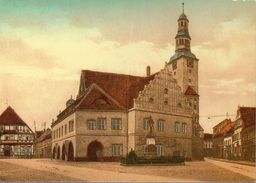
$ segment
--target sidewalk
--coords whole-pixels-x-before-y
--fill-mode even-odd
[[[206,157],[206,158],[218,161],[226,162],[231,163],[243,165],[251,166],[256,167],[256,163],[255,162],[243,161],[238,161],[232,160],[222,159],[210,157]]]

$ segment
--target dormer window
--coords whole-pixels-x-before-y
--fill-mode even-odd
[[[105,100],[101,98],[97,98],[99,99],[95,99],[93,103],[96,104],[98,104],[102,105],[107,104],[106,100]]]

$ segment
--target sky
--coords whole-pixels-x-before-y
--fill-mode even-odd
[[[177,30],[177,20],[182,11],[181,0],[89,0],[4,0],[0,0],[0,114],[10,104],[28,125],[33,129],[35,120],[37,130],[41,130],[43,121],[49,127],[53,118],[55,119],[59,112],[65,108],[65,103],[71,96],[76,97],[78,90],[81,69],[120,73],[134,75],[145,76],[147,64],[151,66],[152,73],[159,71],[174,53],[175,45],[175,37]],[[200,122],[206,132],[212,132],[212,127],[224,119],[228,113],[228,118],[234,119],[238,106],[256,106],[256,10],[256,0],[216,0],[212,1],[198,0],[185,0],[185,13],[188,17],[190,35],[192,39],[191,50],[199,59]],[[207,117],[221,115],[220,117]]]

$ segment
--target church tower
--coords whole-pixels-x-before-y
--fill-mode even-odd
[[[176,79],[177,83],[181,88],[182,92],[186,95],[189,105],[193,111],[193,125],[192,129],[193,133],[192,141],[192,145],[195,149],[192,148],[192,153],[195,159],[201,159],[201,152],[198,152],[202,143],[203,130],[199,123],[199,102],[198,79],[198,63],[199,59],[191,52],[191,38],[189,34],[189,21],[187,17],[184,12],[184,3],[182,3],[182,12],[177,21],[178,25],[178,29],[177,33],[175,37],[176,43],[175,54],[171,57],[167,66],[172,73],[174,79]]]

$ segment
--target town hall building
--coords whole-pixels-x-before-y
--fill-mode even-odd
[[[145,77],[85,70],[81,71],[80,84],[78,94],[75,99],[69,99],[66,104],[66,108],[58,115],[56,120],[52,124],[52,157],[57,159],[68,160],[118,160],[121,156],[125,156],[129,151],[134,150],[137,156],[146,156],[149,144],[156,146],[156,156],[183,156],[188,159],[201,159],[203,155],[203,130],[199,123],[198,63],[198,58],[191,52],[190,45],[191,40],[188,29],[189,20],[183,11],[178,20],[178,31],[176,37],[176,48],[175,53],[159,72],[151,74],[149,65]]]

